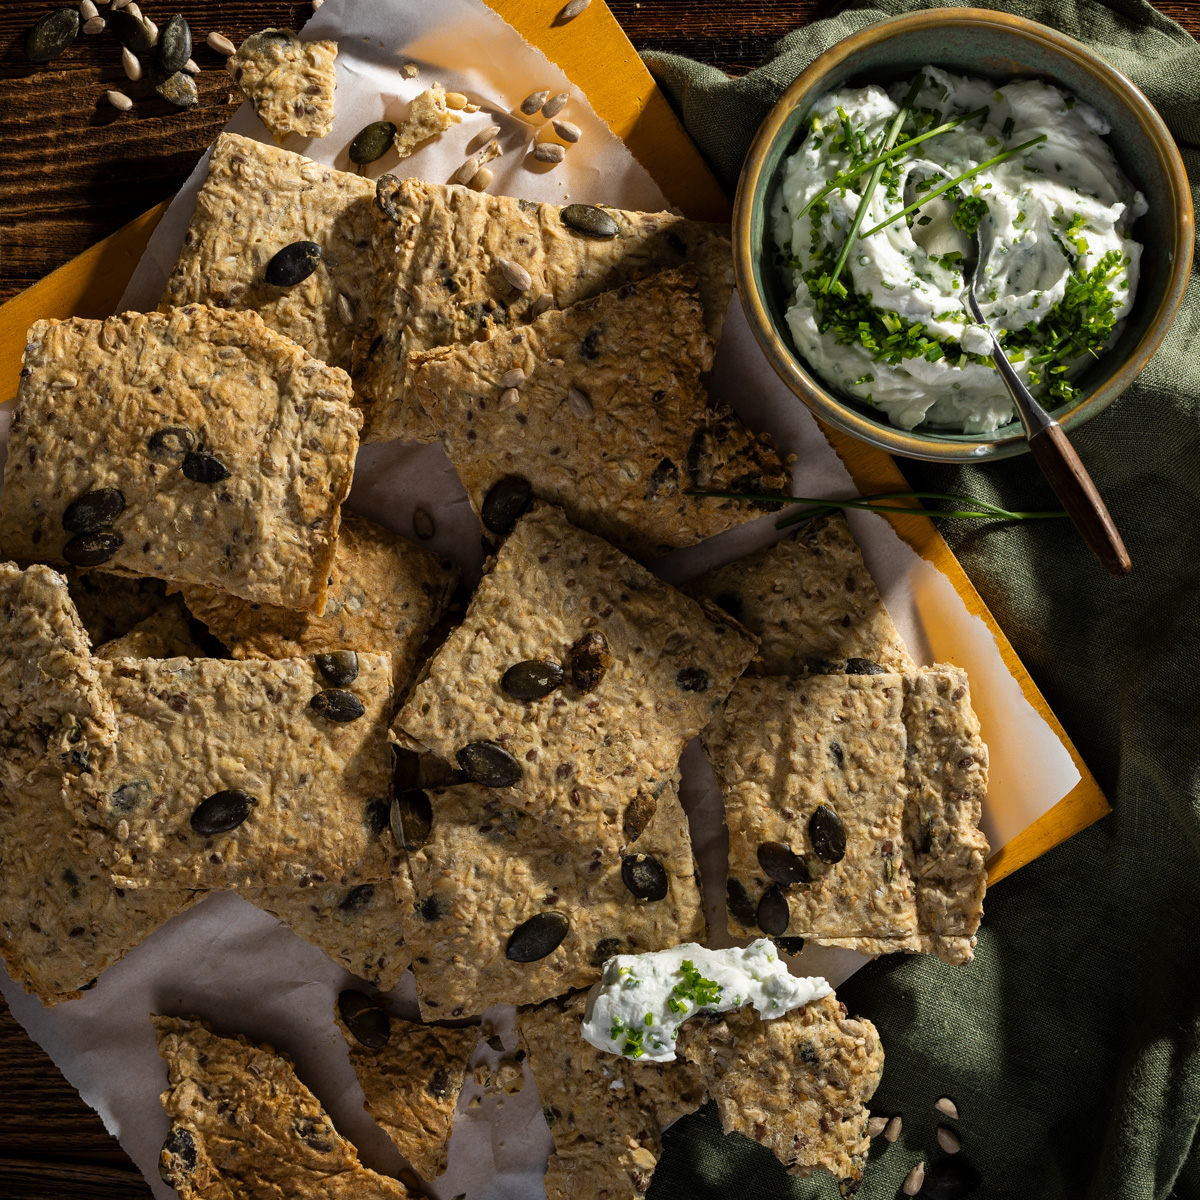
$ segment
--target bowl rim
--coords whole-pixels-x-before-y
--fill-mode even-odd
[[[855,438],[904,457],[943,462],[994,460],[1028,452],[1028,443],[1022,431],[1002,441],[932,440],[915,431],[875,423],[830,392],[802,366],[798,355],[777,331],[754,279],[757,253],[751,234],[755,196],[759,193],[768,155],[797,102],[828,74],[867,46],[898,33],[950,25],[998,27],[1046,45],[1103,79],[1129,108],[1155,152],[1168,184],[1174,240],[1167,289],[1142,337],[1122,363],[1101,380],[1092,393],[1057,418],[1068,432],[1104,409],[1132,384],[1167,334],[1182,301],[1190,273],[1194,239],[1194,216],[1186,170],[1172,135],[1151,102],[1130,79],[1090,49],[1064,33],[1024,17],[992,10],[963,7],[929,9],[882,20],[842,39],[819,56],[786,88],[756,132],[740,172],[732,220],[734,273],[739,296],[753,334],[777,374],[820,420]]]

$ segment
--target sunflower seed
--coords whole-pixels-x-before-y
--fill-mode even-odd
[[[833,864],[842,860],[846,851],[846,831],[843,823],[837,813],[826,805],[819,805],[809,819],[809,834],[817,857],[823,862]]]
[[[360,668],[357,653],[351,649],[320,653],[315,656],[315,665],[328,682],[335,688],[345,688],[358,677]]]
[[[924,1162],[915,1165],[905,1178],[902,1188],[903,1194],[907,1196],[917,1196],[921,1191],[925,1175]]]
[[[127,11],[137,19],[140,21],[143,17],[139,5],[135,2],[130,2],[125,6]]]
[[[154,91],[162,98],[178,108],[183,109],[193,107],[199,103],[199,93],[193,78],[181,70],[164,77],[161,72],[156,70],[154,74]]]
[[[810,875],[804,860],[797,855],[784,842],[768,841],[760,845],[757,852],[757,859],[764,872],[774,881],[785,886],[809,882]]]
[[[560,120],[556,120],[552,122],[552,126],[556,134],[564,141],[570,143],[576,143],[580,140],[581,134],[580,128],[572,122]]]
[[[489,532],[501,536],[507,535],[532,502],[532,488],[527,480],[519,476],[508,476],[500,480],[489,489],[481,506],[480,514],[482,523]]]
[[[497,124],[492,124],[483,130],[475,136],[470,144],[481,147],[495,138],[501,133],[501,127]]]
[[[506,410],[514,406],[520,402],[520,392],[515,388],[507,388],[501,392],[499,399],[499,406],[501,410]]]
[[[887,1118],[879,1117],[870,1117],[868,1125],[868,1135],[872,1139],[880,1135],[884,1130],[887,1124]]]
[[[467,96],[459,92],[446,92],[444,98],[447,108],[454,110],[460,110],[464,108],[468,102]]]
[[[411,61],[404,64],[402,68],[402,72],[406,78],[415,78],[419,72],[419,68],[416,63]]]
[[[265,282],[273,286],[282,287],[292,287],[307,279],[316,269],[322,258],[321,246],[311,241],[297,241],[286,246],[276,253],[268,263],[264,273]]]
[[[703,692],[708,689],[710,682],[710,676],[704,668],[696,667],[687,667],[679,670],[676,675],[676,683],[681,690],[695,692]]]
[[[231,472],[216,456],[204,452],[188,451],[184,456],[181,470],[184,476],[194,482],[212,485],[222,482],[231,476]]]
[[[667,873],[658,860],[650,855],[638,853],[624,856],[622,860],[621,874],[623,882],[632,895],[638,899],[650,901],[660,901],[667,895],[669,884]]]
[[[958,1136],[946,1126],[939,1126],[936,1132],[936,1138],[939,1145],[947,1154],[957,1154],[961,1149],[961,1142]]]
[[[311,0],[311,4],[314,12],[318,10],[323,6],[324,0]]]
[[[466,185],[472,180],[479,169],[478,159],[473,156],[466,159],[455,172],[451,178],[451,182]]]
[[[936,1111],[952,1119],[957,1120],[959,1115],[955,1104],[949,1097],[942,1097],[936,1101],[934,1107]]]
[[[398,794],[392,802],[390,817],[392,833],[397,845],[412,850],[420,849],[429,839],[433,821],[432,807],[427,794],[423,789],[407,789]]]
[[[472,177],[468,184],[471,189],[478,192],[486,190],[493,180],[493,173],[488,167],[481,167]]]
[[[134,53],[141,54],[148,52],[153,46],[150,33],[142,19],[134,11],[134,6],[129,6],[123,10],[111,13],[109,19],[109,28],[120,43]]]
[[[756,921],[761,931],[771,936],[784,935],[790,923],[790,912],[787,898],[780,886],[775,884],[763,894],[756,911]]]
[[[542,106],[541,111],[543,116],[547,119],[551,119],[558,115],[569,101],[570,97],[568,92],[560,92],[550,97]]]
[[[552,164],[561,163],[565,157],[565,148],[557,143],[547,142],[541,142],[534,147],[533,156],[537,161]]]
[[[380,1050],[386,1045],[390,1037],[390,1020],[387,1013],[365,994],[349,988],[338,995],[338,1011],[343,1022],[356,1041],[371,1050]]]
[[[569,652],[570,671],[573,684],[580,693],[587,694],[598,688],[613,660],[606,637],[601,631],[593,630],[577,639],[572,645]]]
[[[160,68],[169,75],[184,69],[186,63],[190,60],[192,51],[192,40],[190,28],[182,14],[176,13],[164,25],[160,31],[157,46],[157,57]]]
[[[133,106],[133,102],[130,97],[120,92],[109,89],[106,93],[106,99],[110,105],[120,111],[125,112],[130,110]]]
[[[246,820],[257,801],[253,796],[239,789],[231,789],[218,792],[206,798],[193,812],[189,822],[192,829],[203,836],[211,836],[232,831]]]
[[[112,0],[111,5],[112,10],[115,11],[124,8],[129,4],[130,0]]]
[[[567,22],[574,19],[587,9],[591,0],[570,0],[560,12],[558,19],[562,22]]]
[[[532,305],[530,310],[532,317],[536,318],[554,306],[554,297],[549,293],[542,293],[537,298]]]
[[[506,947],[506,956],[511,962],[534,962],[545,958],[559,946],[569,931],[569,924],[566,917],[556,912],[544,912],[536,915],[517,927],[509,937]]]
[[[220,33],[215,31],[209,33],[206,38],[206,44],[212,49],[218,53],[227,56],[231,56],[236,52],[236,48],[232,42],[226,37]]]
[[[497,265],[506,282],[517,291],[523,293],[529,290],[532,285],[532,280],[528,271],[517,263],[509,259],[502,258],[497,260]]]
[[[513,368],[502,375],[499,382],[501,387],[506,389],[519,387],[526,382],[526,375],[523,369],[519,368]]]
[[[885,1128],[883,1136],[888,1143],[893,1143],[899,1138],[902,1127],[902,1119],[900,1115],[894,1115],[888,1122]]]
[[[508,787],[519,781],[523,774],[523,769],[514,757],[499,744],[489,741],[478,741],[467,744],[456,752],[456,761],[471,781],[485,787]]]
[[[194,59],[189,58],[187,62],[183,66],[182,70],[190,74],[195,75],[199,74],[201,69]]]
[[[121,59],[124,72],[130,81],[139,81],[142,77],[142,69],[139,60],[126,46],[122,51]]]
[[[350,145],[348,153],[351,162],[360,165],[364,165],[374,162],[383,156],[391,146],[398,128],[393,122],[381,120],[367,125],[356,135]]]
[[[354,323],[354,314],[350,299],[343,294],[339,293],[337,300],[337,308],[339,316],[345,324],[350,325]]]
[[[151,48],[157,45],[159,37],[159,27],[150,19],[142,16],[141,20],[146,29],[150,47]]]
[[[83,567],[96,566],[111,559],[123,544],[123,538],[118,534],[110,532],[96,532],[78,535],[69,540],[63,548],[62,555],[70,565]]]
[[[572,204],[563,209],[560,216],[563,223],[578,233],[597,238],[612,238],[617,236],[619,229],[617,223],[611,215],[597,207],[581,204]]]
[[[435,528],[433,518],[427,509],[421,505],[414,509],[412,520],[414,535],[423,540],[428,540],[434,536]]]
[[[87,20],[83,26],[83,32],[87,35],[91,36],[96,35],[102,32],[106,26],[106,21],[102,18],[97,16]]]
[[[341,724],[351,722],[364,715],[365,709],[358,697],[349,691],[333,688],[317,692],[310,701],[309,706],[314,713],[330,721]]]
[[[581,390],[571,386],[568,391],[568,404],[573,414],[580,419],[589,419],[593,414],[593,407],[588,397]]]
[[[532,93],[523,100],[520,106],[520,110],[523,114],[531,116],[538,112],[549,97],[549,89]]]
[[[104,488],[83,494],[67,506],[62,515],[62,527],[68,532],[80,534],[93,533],[110,526],[126,507],[124,495],[118,488]]]
[[[98,10],[95,4],[90,0],[82,0],[79,4],[79,10],[80,18],[85,22],[90,19],[98,16]]]

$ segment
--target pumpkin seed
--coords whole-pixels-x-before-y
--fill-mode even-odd
[[[568,390],[568,405],[575,416],[584,421],[593,415],[593,407],[588,397],[580,390],[571,386]]]
[[[512,666],[505,671],[500,684],[502,690],[516,700],[530,701],[542,698],[554,691],[562,684],[564,677],[563,669],[559,664],[550,660],[525,660]]]
[[[758,927],[769,936],[778,936],[784,934],[790,922],[790,912],[786,895],[777,883],[765,892],[758,904],[755,916]]]
[[[961,1142],[959,1138],[952,1130],[945,1126],[938,1126],[936,1133],[936,1138],[939,1145],[946,1154],[957,1154],[961,1149]]]
[[[320,691],[311,698],[309,706],[317,715],[335,723],[349,723],[364,715],[365,711],[363,704],[352,692],[332,688]]]
[[[156,94],[177,108],[184,109],[196,106],[199,102],[199,94],[196,84],[190,74],[180,70],[165,77],[157,70],[153,76],[153,84]]]
[[[341,1019],[356,1041],[371,1050],[381,1050],[390,1039],[390,1019],[387,1013],[368,996],[354,989],[347,989],[338,995],[338,1008]]]
[[[212,485],[223,481],[231,476],[231,471],[215,456],[205,452],[189,451],[185,453],[182,465],[182,472],[185,477],[195,482]]]
[[[476,741],[468,744],[456,751],[456,761],[472,782],[488,787],[503,787],[515,785],[523,776],[523,769],[514,757],[500,745],[491,741]]]
[[[520,110],[523,114],[531,116],[539,111],[549,98],[550,93],[548,89],[532,93],[523,100],[520,106]]]
[[[534,159],[542,163],[557,164],[563,162],[565,157],[565,150],[563,146],[557,143],[547,142],[540,142],[535,145],[533,152]]]
[[[572,204],[563,209],[561,215],[562,222],[577,233],[596,238],[613,238],[619,234],[619,226],[611,215],[600,208],[583,204]]]
[[[623,832],[627,842],[632,843],[638,839],[653,818],[657,810],[657,798],[651,793],[641,792],[627,806],[623,820]]]
[[[414,511],[412,521],[414,535],[423,540],[431,539],[436,531],[432,516],[424,506],[418,506]]]
[[[400,792],[392,802],[390,819],[392,832],[398,846],[411,850],[420,849],[428,840],[431,832],[433,816],[431,803],[428,795],[423,789],[415,788]]]
[[[561,943],[569,931],[569,923],[566,917],[556,912],[544,912],[536,915],[516,928],[509,937],[506,948],[506,957],[511,961],[526,963],[541,960],[553,952]]]
[[[942,1097],[936,1101],[934,1107],[936,1111],[956,1121],[959,1115],[955,1104],[949,1097]]]
[[[166,427],[151,434],[147,444],[149,453],[154,457],[163,460],[178,458],[194,447],[196,439],[191,430],[185,427]]]
[[[652,856],[639,853],[624,856],[622,860],[621,873],[623,882],[629,891],[638,899],[650,901],[660,901],[667,895],[669,883],[667,873],[659,861]]]
[[[349,147],[349,157],[351,162],[361,165],[373,163],[383,156],[391,146],[398,128],[392,121],[380,120],[367,125],[356,135]]]
[[[599,631],[592,631],[578,638],[569,650],[569,662],[572,681],[579,692],[586,694],[592,692],[599,686],[613,660],[605,635]]]
[[[198,1158],[195,1143],[192,1135],[188,1130],[178,1126],[173,1126],[163,1144],[160,1153],[160,1177],[169,1185],[173,1185],[176,1174],[187,1174],[196,1169]],[[165,1164],[162,1160],[165,1155],[168,1160]]]
[[[110,796],[109,807],[115,813],[129,813],[150,798],[153,793],[153,786],[147,780],[135,780],[123,784],[114,789]]]
[[[792,851],[786,844],[776,841],[769,841],[760,845],[757,852],[757,859],[764,872],[774,881],[785,886],[809,882],[810,878],[809,871],[803,859]]]
[[[142,78],[142,67],[136,55],[126,47],[122,50],[121,59],[122,67],[128,79],[136,82]]]
[[[859,657],[852,657],[847,660],[846,667],[846,673],[852,675],[876,675],[886,673],[886,669],[878,663]]]
[[[571,122],[562,120],[554,120],[552,126],[556,135],[566,142],[573,144],[580,140],[582,131],[580,127]]]
[[[826,805],[818,805],[809,820],[809,833],[815,853],[821,861],[832,864],[841,861],[846,851],[846,831],[843,823],[837,813]]]
[[[267,264],[264,274],[265,281],[270,285],[278,287],[293,287],[309,277],[316,269],[322,258],[321,247],[314,242],[301,240],[291,244],[278,251]]]
[[[497,265],[506,282],[517,291],[524,293],[532,286],[532,280],[528,271],[519,264],[509,259],[502,258],[497,260]]]
[[[888,1118],[877,1116],[869,1118],[868,1127],[868,1132],[869,1138],[873,1139],[883,1133],[888,1123]]]
[[[62,516],[62,527],[68,532],[84,534],[93,533],[110,526],[126,507],[124,494],[117,488],[104,488],[83,494],[66,507]]]
[[[230,789],[215,793],[204,800],[191,814],[190,823],[192,830],[204,836],[212,836],[231,831],[237,828],[246,820],[257,801],[255,797],[239,789]]]
[[[570,97],[568,92],[560,92],[549,97],[541,108],[542,115],[547,119],[551,119],[557,116],[569,101]]]
[[[532,502],[532,488],[527,480],[519,476],[508,476],[500,480],[489,489],[481,506],[481,522],[490,533],[502,536],[508,534]]]
[[[107,23],[104,18],[96,16],[86,20],[83,25],[83,31],[85,35],[92,36],[99,34],[105,29]]]
[[[192,39],[189,25],[181,13],[176,13],[161,27],[157,44],[156,57],[160,68],[167,76],[183,70],[192,53]]]
[[[89,567],[98,565],[111,559],[123,545],[123,536],[109,531],[77,535],[67,542],[63,549],[63,556],[67,562],[74,566]]]
[[[390,817],[390,805],[387,800],[379,799],[368,800],[364,810],[364,825],[372,839],[377,839],[388,826]]]
[[[982,1182],[982,1175],[968,1163],[957,1157],[950,1157],[935,1164],[926,1171],[921,1194],[928,1200],[962,1200],[974,1194]]]
[[[228,38],[218,32],[209,32],[206,38],[206,44],[212,49],[218,53],[228,57],[236,53],[236,47]]]
[[[586,10],[590,3],[590,0],[570,0],[560,12],[558,20],[565,23],[572,20]]]
[[[905,1196],[916,1196],[921,1192],[926,1170],[922,1161],[912,1168],[903,1182],[902,1191]]]
[[[779,951],[790,956],[797,956],[804,950],[805,940],[802,936],[778,936],[773,939],[775,945]]]
[[[893,1143],[899,1138],[902,1128],[902,1118],[898,1113],[890,1119],[885,1127],[883,1136],[888,1143]]]
[[[735,878],[730,877],[727,882],[727,908],[729,912],[742,926],[753,927],[756,923],[757,916],[756,907],[749,893],[743,884]]]
[[[366,911],[370,906],[374,898],[375,884],[368,883],[358,885],[350,889],[338,904],[338,910],[349,915],[358,915]]]
[[[596,945],[589,959],[589,965],[596,967],[602,967],[611,957],[623,952],[623,943],[619,938],[609,937],[600,940]]]
[[[315,656],[315,664],[327,681],[336,688],[342,688],[353,682],[359,675],[359,661],[357,653],[351,649],[331,652],[320,653]]]
[[[678,670],[676,677],[676,683],[679,688],[685,691],[698,692],[703,692],[708,689],[710,682],[710,676],[704,668],[696,667],[689,667]]]
[[[62,8],[46,13],[26,33],[24,45],[25,58],[30,62],[43,63],[51,61],[67,49],[77,36],[80,26],[80,14],[75,8]]]
[[[109,28],[120,43],[134,54],[146,53],[152,48],[153,42],[150,31],[142,19],[127,8],[110,13]]]

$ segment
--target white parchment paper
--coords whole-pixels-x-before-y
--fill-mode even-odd
[[[313,947],[233,894],[219,894],[176,918],[109,971],[78,1000],[47,1010],[0,971],[0,987],[16,1017],[98,1112],[164,1200],[175,1195],[157,1176],[157,1153],[169,1126],[157,1100],[167,1081],[147,1017],[152,1012],[200,1014],[222,1032],[242,1032],[284,1049],[368,1166],[396,1174],[405,1165],[382,1131],[362,1112],[362,1097],[331,1015],[334,998],[353,978]],[[498,122],[505,154],[493,164],[493,191],[561,203],[567,199],[649,210],[666,207],[661,192],[559,70],[478,0],[328,0],[303,30],[306,38],[329,37],[339,40],[337,118],[331,135],[318,141],[290,138],[286,147],[345,169],[348,142],[368,121],[403,118],[414,95],[434,81],[467,94],[482,110],[397,167],[394,152],[367,169],[448,181],[486,125]],[[983,825],[996,850],[1071,791],[1080,778],[1066,750],[1021,694],[985,625],[968,612],[949,581],[896,537],[883,518],[854,512],[849,519],[894,620],[918,661],[949,661],[966,668],[990,753],[991,781]],[[529,1075],[522,1093],[467,1108],[478,1089],[469,1082],[460,1104],[447,1173],[426,1188],[440,1200],[466,1193],[470,1200],[537,1200],[550,1140]],[[410,537],[417,503],[431,511],[437,528],[431,545],[477,578],[481,565],[479,527],[453,470],[439,447],[387,443],[361,451],[349,507]],[[710,388],[755,427],[770,429],[782,449],[797,454],[796,492],[808,496],[852,497],[853,483],[808,413],[777,378],[757,349],[736,299],[729,314]],[[729,945],[723,905],[726,840],[721,800],[697,742],[684,754],[682,795],[705,882],[713,945]],[[122,301],[124,309],[153,310],[181,242],[206,165],[204,159],[164,217]],[[583,137],[559,167],[549,169],[528,154],[543,125],[519,115],[523,97],[542,88],[573,94],[564,116],[583,128]],[[661,560],[655,569],[677,583],[777,538],[773,515]],[[867,960],[853,952],[809,947],[793,968],[839,983]],[[245,105],[227,127],[268,142],[269,135]],[[516,1045],[510,1009],[485,1013],[511,1051]],[[393,999],[396,1013],[416,1017],[411,976]],[[416,79],[405,79],[400,67],[411,60],[421,68]],[[495,1060],[494,1052],[481,1045],[473,1062]],[[0,436],[6,440],[9,411],[0,410]],[[547,24],[562,5],[545,0]]]

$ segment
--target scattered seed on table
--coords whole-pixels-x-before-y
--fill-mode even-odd
[[[127,77],[132,81],[139,81],[142,77],[142,68],[140,63],[136,56],[132,53],[128,47],[124,47],[121,55],[122,66]]]
[[[581,129],[572,122],[560,120],[556,120],[551,124],[555,132],[563,141],[570,143],[575,143],[579,141],[581,136]]]
[[[888,1122],[885,1128],[883,1137],[890,1143],[894,1143],[900,1135],[902,1127],[902,1119],[900,1115],[894,1115]]]
[[[149,32],[144,22],[133,15],[132,8],[110,14],[109,25],[110,32],[114,35],[118,42],[136,54],[143,54],[149,51],[152,45]]]
[[[467,185],[479,169],[479,161],[473,156],[466,159],[455,172],[452,177],[452,182]]]
[[[182,69],[190,74],[195,75],[199,74],[201,69],[197,63],[193,59],[189,58]]]
[[[206,38],[206,44],[215,51],[226,56],[231,56],[236,52],[236,48],[232,42],[222,34],[214,31],[209,33]]]
[[[486,190],[493,180],[493,173],[488,167],[481,167],[475,174],[469,182],[468,186],[473,190],[481,192]]]
[[[95,4],[90,0],[81,0],[79,7],[80,18],[85,22],[92,18],[98,16],[98,10]]]
[[[548,89],[538,91],[530,94],[523,100],[520,106],[520,111],[526,115],[532,116],[538,112],[550,96]]]
[[[444,96],[445,103],[449,109],[456,110],[460,110],[464,108],[468,102],[467,96],[459,92],[446,92]]]
[[[127,11],[138,20],[143,20],[139,5],[135,2],[131,2],[124,6]]]
[[[873,1139],[883,1133],[888,1123],[887,1118],[877,1116],[869,1118],[868,1129],[869,1138]]]
[[[161,29],[157,46],[156,57],[160,68],[166,74],[172,74],[183,69],[191,57],[192,41],[190,28],[182,15],[177,13],[168,20]]]
[[[472,139],[472,144],[481,147],[498,136],[501,131],[501,127],[497,124],[492,124],[484,129]]]
[[[580,419],[589,419],[593,414],[593,407],[588,397],[581,390],[571,386],[568,391],[568,404],[573,414]]]
[[[541,315],[553,307],[554,301],[552,294],[546,292],[539,295],[531,307],[531,315],[535,318]]]
[[[143,17],[142,22],[146,29],[151,48],[156,45],[159,37],[159,31],[158,27],[153,21],[148,18]]]
[[[590,0],[570,0],[560,12],[559,19],[564,22],[572,20],[586,10],[590,4]]]
[[[80,16],[77,10],[70,8],[62,8],[45,14],[27,32],[24,43],[25,58],[30,62],[43,63],[51,61],[67,49],[77,36],[80,26]]]
[[[111,0],[111,10],[116,11],[121,10],[127,6],[130,0]]]
[[[570,98],[568,92],[560,92],[550,97],[544,104],[541,109],[543,117],[550,119],[558,115],[568,102]]]
[[[533,156],[537,161],[546,163],[555,164],[561,163],[565,157],[565,148],[557,143],[541,142],[534,147]]]
[[[526,382],[526,375],[523,369],[518,367],[505,372],[500,379],[500,385],[502,389],[517,388]]]
[[[106,92],[107,102],[118,111],[125,112],[129,111],[133,107],[133,102],[130,97],[118,91],[110,90]]]
[[[351,143],[348,152],[351,163],[365,165],[378,161],[391,147],[398,128],[392,121],[381,120],[369,124],[359,131]]]
[[[520,399],[520,394],[517,388],[511,387],[502,392],[499,399],[499,407],[503,410],[507,409],[519,403]]]
[[[182,71],[177,71],[165,76],[162,72],[155,72],[152,76],[155,93],[174,106],[181,109],[193,107],[199,103],[199,93],[193,78]]]
[[[318,10],[323,4],[325,0],[312,0],[312,7],[314,11]]]
[[[925,1171],[923,1162],[915,1165],[905,1178],[902,1188],[903,1194],[907,1196],[915,1196],[920,1193],[924,1180]]]
[[[408,78],[415,78],[419,72],[419,68],[417,64],[413,62],[406,62],[402,68],[402,73]]]
[[[516,290],[520,292],[527,292],[532,285],[531,277],[526,269],[509,259],[501,258],[496,262],[506,281]]]
[[[104,18],[97,16],[87,20],[83,26],[83,32],[87,35],[96,35],[103,31],[107,23]]]
[[[348,325],[353,323],[354,314],[352,306],[348,298],[343,294],[339,293],[337,300],[337,307],[339,315],[343,322]]]
[[[961,1149],[961,1142],[957,1135],[946,1126],[939,1126],[936,1133],[937,1143],[948,1154],[957,1154]]]
[[[418,506],[414,511],[412,521],[414,534],[420,539],[425,540],[431,539],[434,535],[435,529],[434,521],[429,511],[424,506]]]
[[[952,1119],[958,1120],[958,1111],[956,1106],[950,1098],[946,1097],[942,1097],[936,1101],[934,1106],[935,1110]]]

